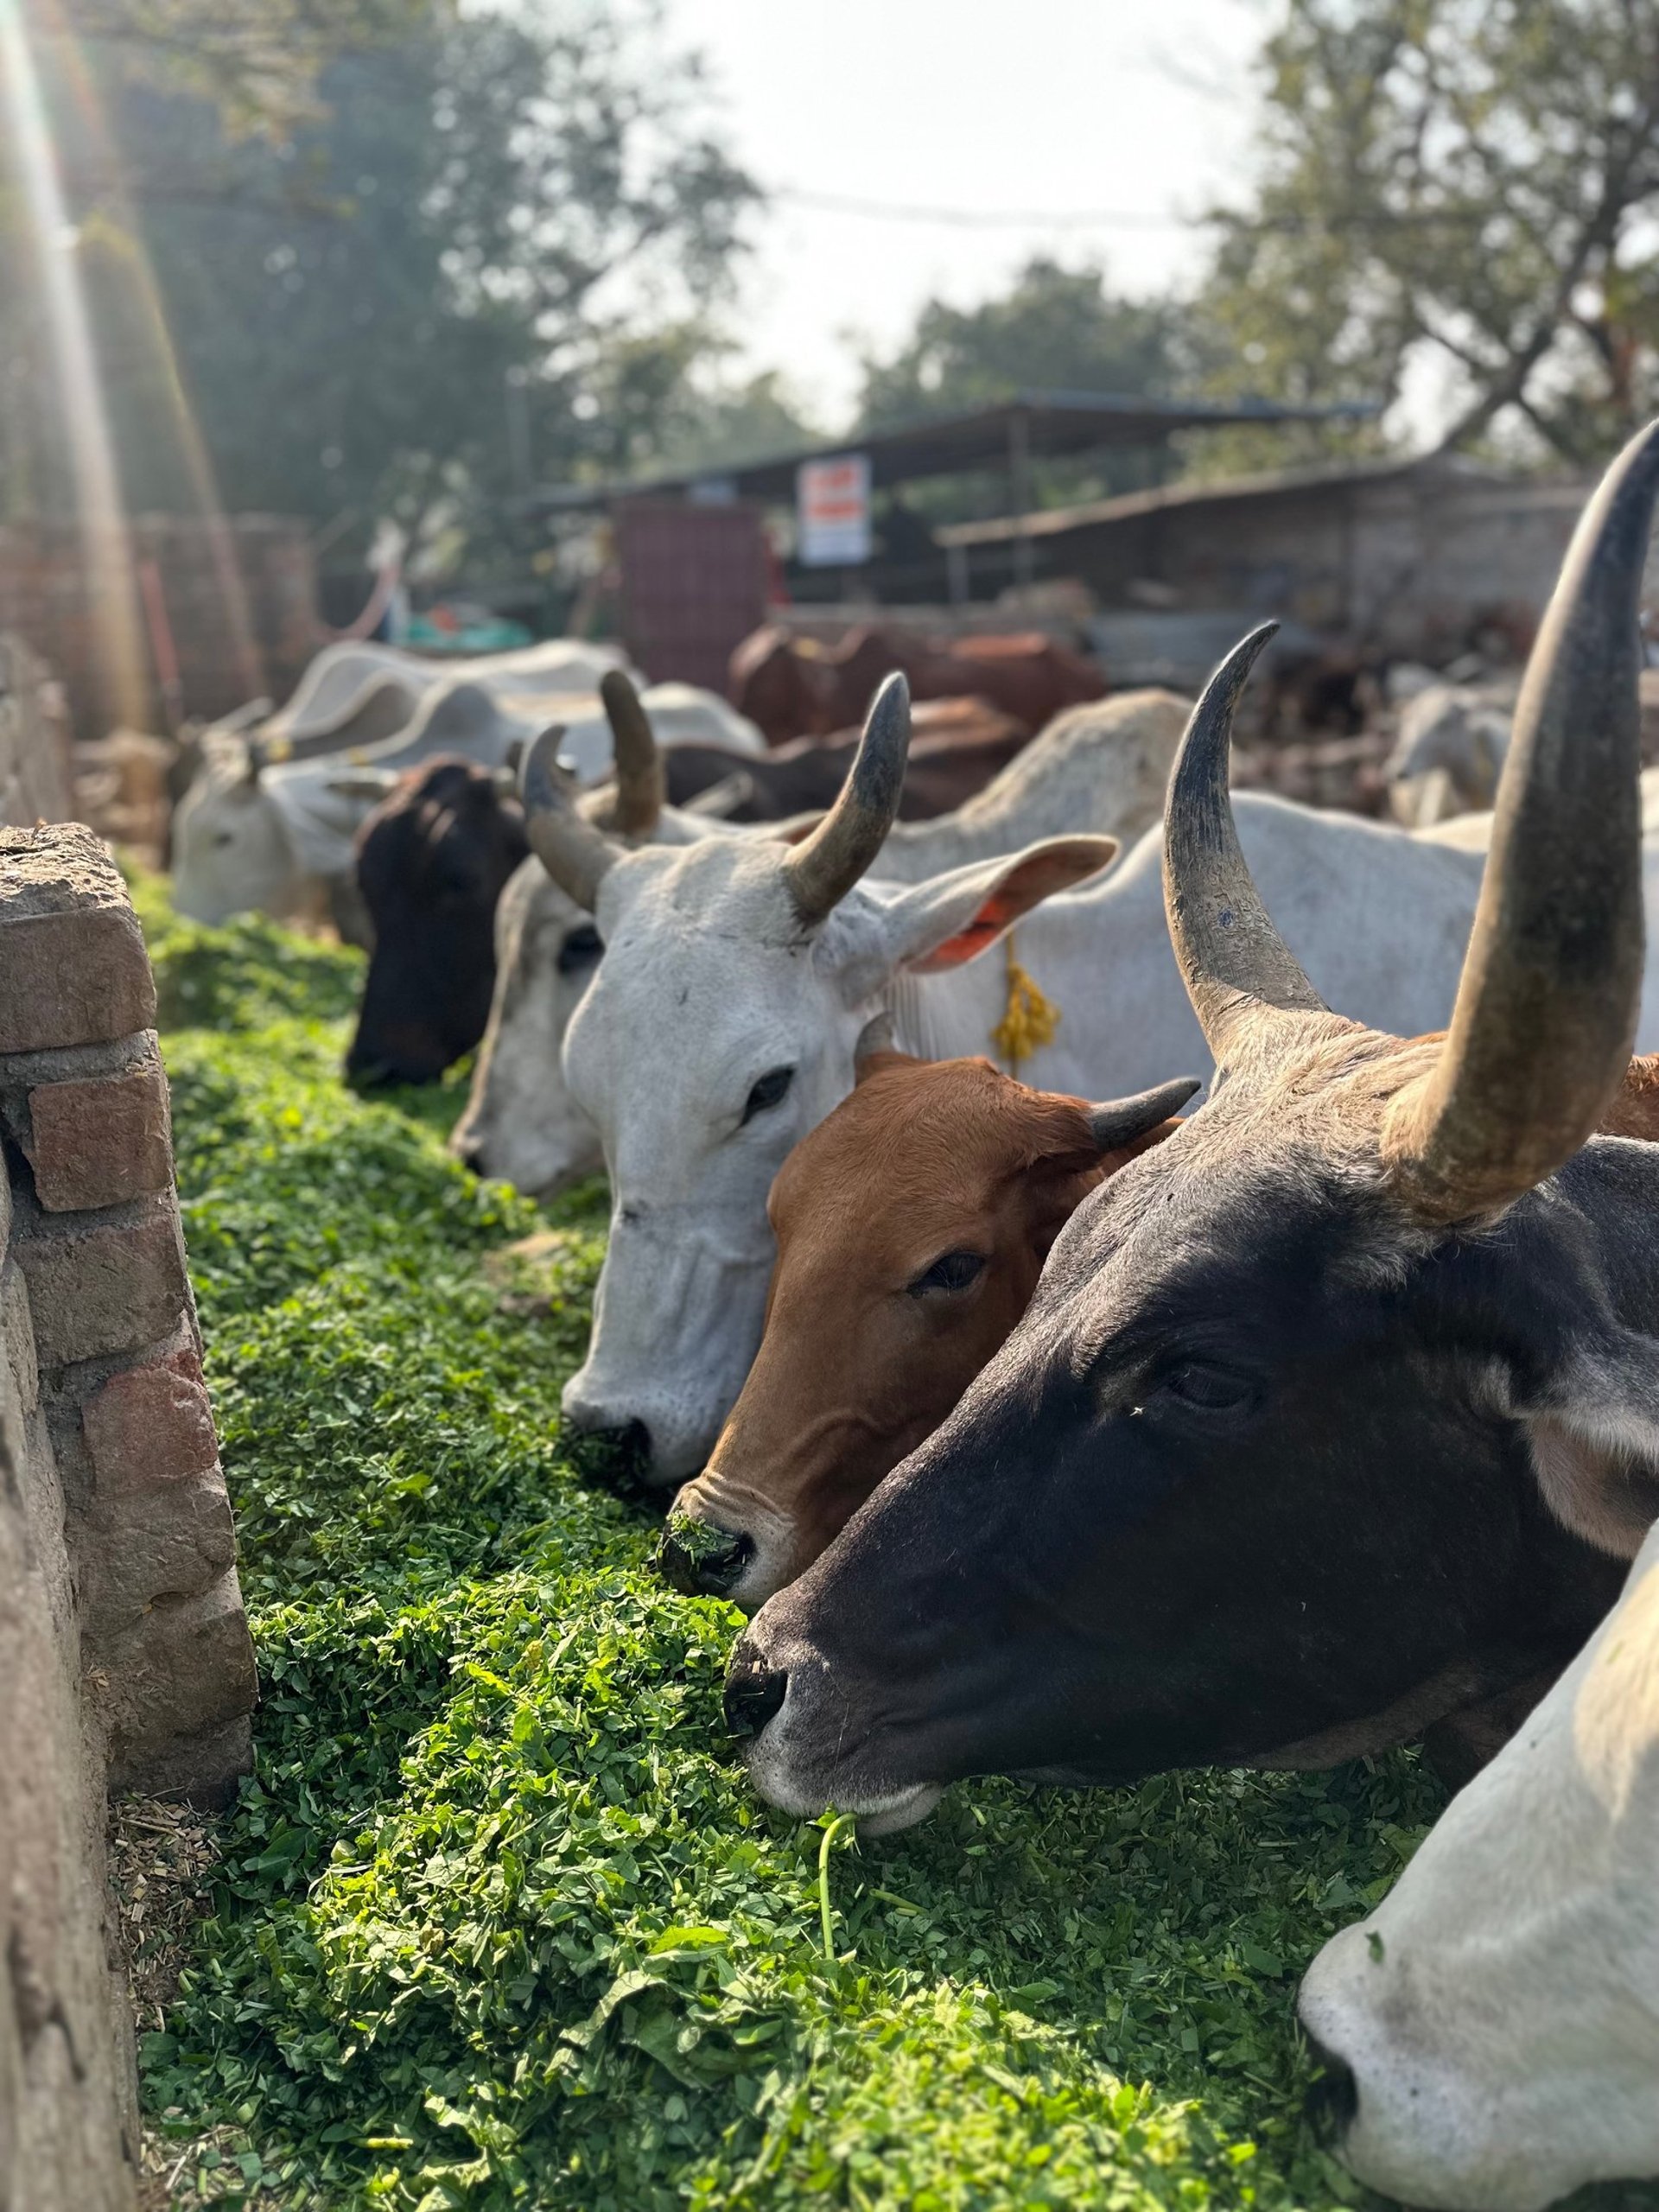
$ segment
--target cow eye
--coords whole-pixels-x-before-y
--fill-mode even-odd
[[[590,924],[577,926],[567,933],[560,947],[556,962],[559,972],[568,975],[577,972],[598,961],[603,950],[602,942],[595,927]]]
[[[744,1126],[757,1115],[777,1106],[788,1093],[795,1071],[794,1067],[785,1066],[772,1070],[758,1079],[748,1094],[742,1117]]]
[[[907,1287],[907,1295],[919,1299],[933,1294],[958,1294],[969,1288],[978,1279],[987,1262],[982,1255],[966,1250],[947,1252]]]
[[[1244,1376],[1223,1367],[1190,1361],[1173,1369],[1164,1380],[1169,1391],[1185,1404],[1205,1411],[1228,1411],[1238,1409],[1249,1402],[1254,1394],[1252,1383]]]

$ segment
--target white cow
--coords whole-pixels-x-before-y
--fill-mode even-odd
[[[1384,1903],[1319,1954],[1302,1986],[1300,2013],[1332,2066],[1342,2156],[1362,2181],[1389,2196],[1452,2212],[1532,2212],[1591,2181],[1659,2177],[1659,1529],[1649,1535],[1610,1618],[1497,1758],[1457,1796]]]
[[[563,1037],[601,954],[594,924],[532,857],[512,879],[497,908],[495,996],[466,1113],[452,1135],[451,1148],[476,1168],[539,1196],[550,1196],[604,1164],[599,1131],[571,1096],[559,1066]],[[952,814],[892,828],[870,872],[883,881],[909,883],[1074,829],[1109,834],[1126,843],[1156,822],[1189,704],[1169,691],[1154,689],[1128,692],[1067,710],[1048,725],[990,784]],[[636,820],[632,841],[684,845],[719,827],[695,813],[653,808]],[[781,825],[762,824],[741,834],[776,837]]]
[[[1411,696],[1402,707],[1396,744],[1385,766],[1395,817],[1425,827],[1442,817],[1491,807],[1509,745],[1514,697],[1505,688],[1435,683]]]
[[[349,770],[343,772],[339,753],[272,762],[262,736],[207,743],[206,766],[175,813],[175,904],[189,918],[218,924],[243,911],[295,913],[336,893],[351,878],[354,835],[377,798],[406,769],[441,752],[459,752],[485,765],[498,766],[552,718],[563,728],[560,751],[580,781],[591,783],[609,772],[613,755],[609,726],[597,696],[563,688],[573,664],[546,646],[453,667],[433,664],[441,680],[419,693],[410,718],[379,742],[353,751]],[[716,695],[677,683],[646,689],[642,702],[664,741],[694,739],[758,753],[765,743],[757,729]],[[340,705],[335,728],[351,739],[405,677],[387,667]]]
[[[1004,961],[982,957],[1019,923],[1018,959],[1061,1016],[1057,1034],[1020,1069],[1037,1086],[1096,1096],[1127,1095],[1211,1063],[1168,947],[1155,831],[1097,885],[1072,888],[1110,859],[1116,842],[1096,836],[1056,840],[905,887],[858,880],[870,868],[891,817],[907,728],[902,684],[891,678],[874,707],[856,766],[836,806],[804,845],[726,838],[624,851],[578,817],[535,753],[528,818],[533,847],[569,897],[591,912],[605,951],[569,1026],[562,1058],[566,1085],[601,1135],[614,1209],[588,1357],[564,1392],[566,1415],[581,1429],[646,1431],[652,1480],[676,1484],[700,1467],[758,1346],[772,1249],[765,1198],[784,1155],[852,1089],[854,1046],[865,1021],[890,1007],[900,1048],[931,1058],[982,1052],[1008,1001]],[[1244,852],[1264,899],[1322,995],[1370,1027],[1405,1037],[1442,1027],[1450,1014],[1484,866],[1484,854],[1357,819],[1247,793],[1235,803]],[[1659,1033],[1659,986],[1644,984],[1643,1034]],[[1650,891],[1659,909],[1659,853],[1649,858]]]

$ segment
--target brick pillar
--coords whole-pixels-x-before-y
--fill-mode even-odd
[[[27,1287],[26,1316],[0,1303],[0,1323],[31,1329],[42,1403],[61,1478],[86,1689],[107,1745],[111,1784],[212,1802],[227,1797],[251,1762],[250,1719],[257,1685],[234,1562],[234,1535],[201,1361],[174,1185],[167,1088],[154,1032],[155,990],[139,929],[118,874],[90,830],[72,825],[0,832],[0,1123],[12,1212],[10,1249]]]

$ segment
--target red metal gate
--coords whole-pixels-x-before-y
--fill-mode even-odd
[[[767,567],[760,513],[752,506],[641,501],[620,504],[613,516],[620,574],[622,638],[631,658],[653,682],[681,680],[726,693],[728,664],[732,650],[766,615]]]

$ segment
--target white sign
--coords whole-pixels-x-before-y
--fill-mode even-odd
[[[802,463],[798,474],[798,558],[806,566],[861,565],[871,556],[870,465],[868,454],[853,454]]]

